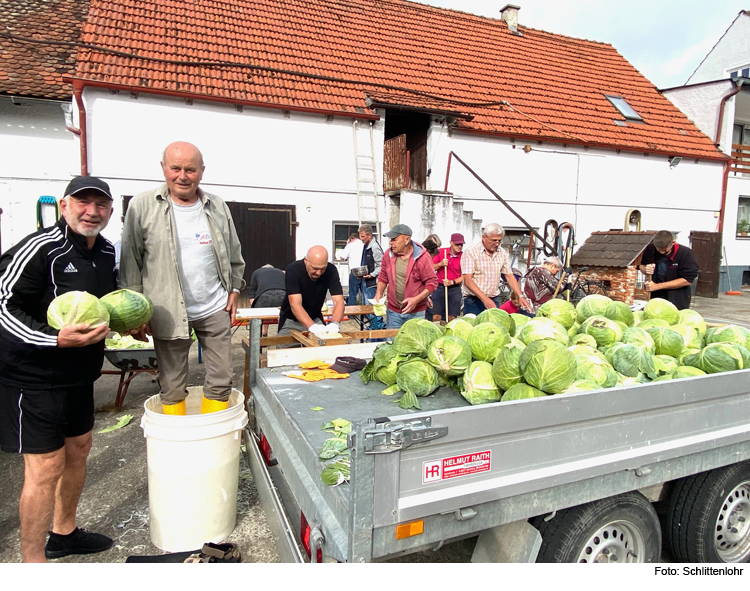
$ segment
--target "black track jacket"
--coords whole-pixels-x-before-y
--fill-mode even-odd
[[[86,291],[100,298],[116,288],[115,271],[115,251],[113,245],[101,236],[97,236],[93,249],[87,249],[85,237],[73,232],[62,218],[53,227],[42,230],[28,236],[0,257],[0,383],[33,389],[76,386],[94,382],[100,375],[104,354],[104,340],[85,347],[57,348],[58,331],[47,324],[47,309],[53,298],[70,291]]]

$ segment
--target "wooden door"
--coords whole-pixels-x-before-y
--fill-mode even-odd
[[[242,246],[242,255],[246,264],[244,278],[248,285],[254,271],[266,264],[283,269],[296,259],[296,231],[297,227],[295,207],[291,205],[276,205],[251,203],[227,202]],[[240,294],[239,307],[250,307],[246,289]]]
[[[713,232],[691,231],[690,236],[691,246],[700,270],[694,295],[705,297],[718,298],[720,274],[720,268],[722,256],[722,237],[720,233]]]
[[[404,133],[384,142],[383,190],[386,192],[399,190],[404,188],[408,188],[409,172],[409,155],[406,148],[407,137]]]

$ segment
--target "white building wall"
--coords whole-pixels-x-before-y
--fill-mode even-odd
[[[722,99],[737,87],[729,80],[695,86],[685,86],[667,90],[661,93],[666,97],[678,108],[693,121],[700,130],[710,138],[716,141]],[[734,121],[735,96],[725,102],[721,133],[717,135],[720,142],[719,148],[726,154],[731,154],[732,128]]]
[[[59,102],[21,99],[0,98],[0,207],[3,211],[0,228],[2,242],[0,246],[3,252],[37,229],[36,203],[40,196],[51,196],[59,198],[73,175],[80,174],[80,163],[77,137],[65,129],[64,115]]]
[[[686,82],[686,84],[694,84],[702,82],[717,80],[729,77],[728,72],[732,69],[750,65],[750,15],[740,14],[716,45]]]
[[[578,245],[594,231],[623,229],[627,212],[633,208],[641,210],[643,230],[671,229],[678,232],[681,240],[686,241],[690,230],[715,231],[720,207],[723,163],[683,159],[677,167],[671,167],[667,157],[601,150],[533,144],[529,153],[523,152],[524,142],[513,143],[507,139],[483,137],[455,132],[441,144],[432,175],[433,182],[445,182],[449,151],[453,151],[504,199],[532,226],[541,230],[547,220],[554,219],[559,223],[568,222],[574,224]],[[464,209],[473,211],[475,217],[486,223],[497,222],[508,228],[524,226],[454,158],[451,166],[448,190],[464,201]]]
[[[89,125],[89,160],[91,173],[107,179],[117,195],[133,195],[163,182],[160,160],[165,146],[174,141],[189,141],[203,152],[206,167],[202,187],[228,201],[295,205],[298,224],[297,255],[300,259],[313,244],[324,244],[330,251],[333,238],[333,222],[359,222],[355,188],[355,167],[352,118],[336,117],[329,121],[322,115],[266,109],[246,108],[239,112],[233,105],[197,102],[189,106],[183,100],[141,94],[135,99],[124,93],[114,94],[98,89],[86,89],[84,93]],[[378,184],[382,188],[383,121],[373,124]],[[358,124],[358,150],[360,154],[370,152],[369,123],[361,120]],[[120,216],[121,200],[117,198],[115,218],[104,233],[111,239],[117,239],[121,230]]]

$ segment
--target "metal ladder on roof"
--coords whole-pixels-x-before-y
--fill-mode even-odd
[[[381,223],[379,217],[377,180],[376,175],[376,166],[374,146],[374,125],[372,121],[369,122],[369,153],[360,153],[358,138],[358,121],[353,119],[353,140],[355,160],[356,189],[357,197],[358,216],[360,225],[364,223],[376,223],[373,232],[378,240],[382,239],[381,232]]]

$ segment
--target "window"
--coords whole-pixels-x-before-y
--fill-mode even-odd
[[[740,196],[738,203],[737,225],[736,234],[739,236],[746,236],[750,235],[750,197],[746,196]]]
[[[642,117],[629,105],[625,99],[621,97],[605,95],[606,97],[620,113],[620,114],[624,116],[626,120],[637,121],[643,121]]]
[[[351,234],[358,234],[358,231],[360,224],[356,222],[342,222],[340,223],[334,223],[334,235],[332,255],[334,259],[336,251],[343,249],[346,245]],[[379,237],[377,235],[377,225],[373,222],[365,222],[373,227],[373,234],[375,239],[379,241]]]

